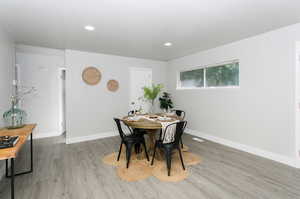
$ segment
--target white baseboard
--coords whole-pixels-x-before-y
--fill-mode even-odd
[[[43,138],[54,137],[62,135],[62,133],[57,131],[52,131],[54,132],[44,132],[46,133],[40,132],[33,132],[33,139],[39,139]]]
[[[112,132],[104,132],[91,135],[78,137],[71,138],[67,138],[66,140],[66,144],[69,144],[82,142],[94,140],[99,139],[110,137],[117,136],[118,134],[118,132],[110,131]]]
[[[217,137],[207,134],[197,131],[189,129],[186,129],[185,132],[191,135],[206,139],[223,145],[237,149],[243,151],[259,156],[288,165],[296,168],[300,168],[300,166],[299,162],[296,158],[292,158],[278,154],[260,149],[250,146],[231,141],[223,138]]]

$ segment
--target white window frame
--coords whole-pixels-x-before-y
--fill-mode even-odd
[[[220,89],[233,89],[240,88],[240,61],[237,59],[233,59],[233,60],[222,62],[211,64],[199,67],[193,67],[182,69],[178,71],[177,70],[176,90],[201,90]],[[239,81],[239,85],[237,86],[230,86],[212,87],[207,87],[206,82],[206,68],[214,67],[228,64],[236,63],[238,62],[239,64],[239,77],[238,75]],[[182,87],[181,84],[180,77],[180,73],[183,72],[194,70],[198,70],[196,69],[204,69],[204,86],[202,87]]]

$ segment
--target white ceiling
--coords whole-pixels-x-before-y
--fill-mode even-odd
[[[0,25],[13,36],[17,43],[63,49],[71,49],[128,56],[161,60],[168,60],[179,57],[201,50],[207,49],[292,24],[300,22],[300,0],[0,0]],[[82,28],[86,25],[93,25],[97,29],[93,32],[88,32]],[[173,47],[162,46],[166,42],[173,42]]]

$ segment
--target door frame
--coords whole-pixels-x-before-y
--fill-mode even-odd
[[[295,102],[294,100],[295,104],[295,128],[295,167],[300,168],[300,42],[296,42],[295,49]]]
[[[66,93],[66,74],[67,70],[65,67],[61,67],[58,69],[59,87],[59,122],[58,127],[60,134],[62,134],[66,133],[67,129],[66,128],[66,94],[64,96],[63,93],[64,92]],[[62,78],[62,74],[64,70],[65,72],[65,77],[64,81]],[[65,91],[62,90],[64,89]],[[63,85],[64,83],[64,87]]]
[[[151,83],[153,83],[153,69],[148,67],[130,67],[129,70],[129,96],[128,101],[129,111],[131,108],[131,102],[132,90],[131,85],[132,87],[132,82],[133,78],[130,76],[132,75],[132,71],[147,71],[151,72]]]

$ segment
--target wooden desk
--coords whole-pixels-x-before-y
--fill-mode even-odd
[[[162,128],[161,124],[159,120],[154,121],[148,120],[144,118],[142,118],[137,121],[132,121],[126,120],[131,116],[126,116],[122,118],[122,121],[129,126],[133,128],[138,128],[150,130],[158,130]],[[162,113],[158,113],[156,114],[146,114],[136,115],[139,116],[143,116],[147,117],[154,116],[166,116],[172,119],[163,122],[171,122],[177,120],[181,120],[183,119],[175,115],[166,115]]]
[[[160,132],[160,131],[162,128],[162,126],[160,122],[172,122],[177,120],[181,120],[183,119],[176,115],[167,115],[163,113],[159,113],[155,114],[141,114],[136,116],[143,116],[148,117],[152,116],[156,117],[161,116],[166,116],[171,119],[169,120],[160,121],[157,119],[152,120],[154,121],[144,118],[140,118],[140,119],[136,121],[131,121],[127,119],[131,116],[126,116],[122,118],[122,121],[127,125],[133,128],[145,129],[147,132],[148,137],[149,135],[149,140],[148,153],[151,155],[153,155],[155,146],[156,138],[156,133]],[[160,150],[156,157],[157,159],[162,160],[163,158],[163,152],[161,151]]]
[[[32,133],[34,129],[36,126],[36,124],[28,124],[22,128],[16,129],[0,129],[0,136],[20,136],[20,138],[16,146],[9,148],[4,149],[0,149],[0,160],[6,160],[6,177],[11,178],[11,199],[14,199],[14,177],[20,175],[27,174],[33,172],[33,150]],[[27,171],[15,174],[14,167],[14,161],[17,156],[18,153],[26,142],[26,141],[30,135],[30,141],[31,167],[29,171]],[[8,167],[8,162],[9,158],[11,161],[11,169],[10,174],[9,176]]]

